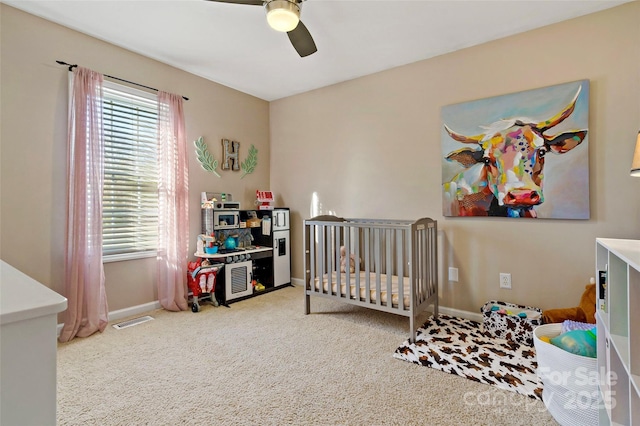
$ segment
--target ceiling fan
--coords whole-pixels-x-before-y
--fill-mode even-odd
[[[207,0],[210,1],[247,5],[264,6],[267,13],[267,20],[270,26],[274,29],[281,32],[286,32],[293,46],[301,57],[305,57],[316,52],[317,50],[314,40],[306,27],[300,20],[300,13],[301,5],[304,0]]]

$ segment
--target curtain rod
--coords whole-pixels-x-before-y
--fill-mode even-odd
[[[159,90],[151,87],[120,78],[105,74],[102,74],[106,77],[131,84],[148,89],[158,92]],[[57,64],[68,66],[70,72],[74,68],[78,66],[77,64],[73,65],[62,61],[56,60]],[[183,99],[187,101],[190,99],[182,95]]]

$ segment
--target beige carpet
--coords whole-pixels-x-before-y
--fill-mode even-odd
[[[155,311],[149,313],[155,320],[120,330],[109,327],[104,333],[58,345],[58,425],[461,425],[556,425],[541,401],[435,370],[394,359],[394,350],[408,336],[408,319],[312,297],[312,315],[303,315],[303,289],[296,287],[284,289],[233,304],[229,308],[204,305],[200,313]]]

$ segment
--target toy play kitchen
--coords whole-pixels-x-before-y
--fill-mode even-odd
[[[195,255],[200,261],[213,265],[220,265],[220,271],[215,278],[215,286],[208,285],[206,289],[214,293],[215,302],[224,305],[290,285],[290,253],[289,208],[274,207],[270,210],[241,210],[239,203],[233,201],[233,194],[207,192],[202,194],[201,201],[202,228],[197,242]],[[189,286],[194,295],[200,292],[191,288],[194,284]],[[198,298],[192,296],[192,301],[198,302]],[[198,282],[195,277],[189,281]]]

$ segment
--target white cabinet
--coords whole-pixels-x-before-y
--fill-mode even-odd
[[[67,308],[67,299],[29,277],[5,262],[0,262],[0,425],[56,425],[56,407],[57,313]]]
[[[640,425],[640,240],[611,239],[597,238],[596,243],[596,274],[602,275],[605,283],[603,292],[598,288],[596,317],[597,325],[599,388],[602,398],[599,417],[601,425]]]

